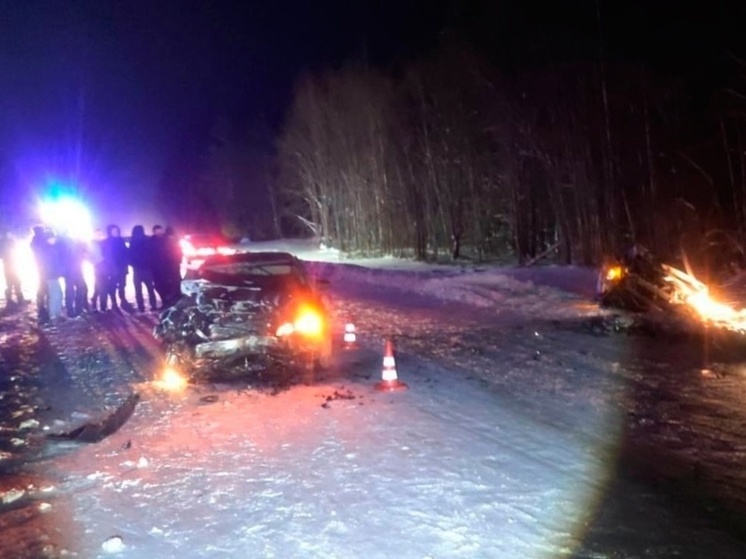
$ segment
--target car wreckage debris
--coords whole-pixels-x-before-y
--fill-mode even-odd
[[[595,331],[639,333],[653,336],[662,335],[673,338],[704,338],[717,345],[744,344],[746,340],[746,311],[734,309],[713,299],[710,295],[708,287],[691,274],[656,260],[646,251],[634,253],[631,259],[606,265],[600,270],[597,285],[597,299],[601,307],[615,312],[602,321],[604,325],[594,324]]]
[[[638,253],[628,259],[608,264],[600,270],[597,285],[597,298],[602,307],[613,308],[633,312],[646,312],[650,310],[657,310],[662,311],[669,306],[672,295],[672,288],[665,280],[665,272],[660,263],[653,259],[649,253]]]
[[[84,424],[68,432],[47,435],[47,439],[52,440],[64,440],[85,443],[96,443],[111,435],[120,429],[127,421],[131,417],[140,398],[139,394],[133,393],[112,413],[97,422]]]
[[[289,253],[260,252],[210,256],[193,275],[182,282],[182,298],[162,314],[153,334],[163,345],[166,364],[193,380],[233,379],[247,373],[261,376],[262,372],[272,369],[314,368],[318,363],[322,369],[328,365],[331,352],[330,315],[321,295],[308,277],[300,261]],[[298,321],[302,318],[311,318],[311,322]]]

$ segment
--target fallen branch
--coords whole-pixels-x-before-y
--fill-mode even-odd
[[[560,245],[560,241],[557,241],[547,249],[524,264],[524,267],[528,267],[531,266],[540,260],[544,258],[557,249]]]

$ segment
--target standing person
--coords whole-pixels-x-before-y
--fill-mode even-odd
[[[81,239],[75,239],[73,246],[73,256],[75,264],[75,270],[80,273],[74,277],[74,287],[75,291],[74,308],[76,315],[89,311],[88,298],[89,288],[84,275],[84,268],[88,255],[88,247],[86,242]]]
[[[118,310],[119,306],[126,310],[130,309],[131,305],[126,299],[125,290],[128,271],[128,254],[126,245],[121,236],[120,228],[116,225],[111,224],[107,228],[107,236],[103,243],[102,249],[104,266],[108,277],[108,285],[107,294],[111,301],[113,310]],[[119,298],[119,305],[117,302],[117,294]]]
[[[81,242],[68,236],[61,236],[58,242],[65,286],[64,299],[67,316],[73,318],[81,315],[87,308],[87,287],[83,274],[83,263],[85,259],[85,245]]]
[[[93,293],[90,302],[90,308],[94,313],[99,307],[102,312],[106,310],[107,301],[108,279],[103,256],[103,243],[104,237],[103,232],[99,229],[94,230],[94,237],[87,249],[87,256],[94,268],[94,280]]]
[[[164,228],[160,225],[154,225],[152,229],[152,235],[149,239],[148,246],[148,253],[150,258],[155,290],[161,300],[161,308],[168,307],[167,302],[169,298],[168,289],[168,283],[167,248]]]
[[[37,271],[38,281],[36,297],[37,313],[37,317],[40,324],[48,322],[49,318],[49,296],[47,280],[48,277],[49,259],[50,250],[48,248],[47,238],[49,234],[43,226],[37,225],[32,228],[33,236],[30,245],[36,265]]]
[[[15,295],[15,303],[19,305],[25,304],[25,300],[22,293],[20,278],[18,272],[15,252],[17,242],[14,236],[9,232],[5,232],[0,239],[0,258],[3,264],[4,277],[5,281],[5,292],[6,306],[11,306],[14,304],[13,297]]]
[[[170,307],[175,304],[181,297],[181,264],[183,257],[183,253],[174,229],[170,225],[166,227],[165,235],[166,239],[165,246],[166,258],[164,262],[164,272],[166,280],[166,289],[168,296],[168,301],[163,304]]]
[[[174,305],[181,296],[181,273],[180,269],[182,257],[182,251],[173,229],[169,226],[165,229],[157,224],[153,229],[153,235],[151,239],[151,250],[155,287],[162,302],[162,308]]]
[[[149,307],[151,311],[157,310],[154,282],[152,248],[150,240],[145,233],[142,225],[137,225],[132,228],[129,250],[129,261],[133,270],[133,282],[137,307],[140,312],[144,312],[145,308],[144,306],[143,287],[144,285],[148,295]]]
[[[49,319],[56,320],[64,318],[62,311],[63,309],[63,295],[60,281],[64,272],[64,266],[62,248],[58,241],[58,237],[50,231],[46,236],[45,258],[45,280],[47,285],[48,301],[48,311]]]
[[[165,272],[167,280],[168,302],[168,306],[174,305],[178,301],[181,296],[181,266],[183,257],[183,253],[180,244],[173,227],[167,226],[165,230],[166,266]]]

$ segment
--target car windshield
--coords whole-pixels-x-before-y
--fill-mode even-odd
[[[214,273],[226,275],[235,275],[249,278],[252,276],[264,276],[287,275],[292,274],[296,272],[296,268],[288,263],[264,263],[260,264],[254,263],[240,262],[242,263],[232,263],[210,266],[202,270],[207,274]]]
[[[291,260],[261,257],[256,260],[248,260],[234,259],[210,262],[200,268],[198,272],[198,277],[213,283],[238,286],[255,285],[259,286],[280,285],[308,286],[309,282],[303,269],[298,263]]]

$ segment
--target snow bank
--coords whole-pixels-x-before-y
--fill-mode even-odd
[[[338,284],[366,284],[383,289],[432,297],[440,301],[457,303],[488,309],[494,309],[499,313],[522,314],[545,319],[575,317],[598,313],[597,305],[591,304],[597,273],[596,269],[574,266],[536,266],[528,268],[490,264],[455,263],[451,264],[433,264],[391,257],[349,259],[335,249],[326,248],[318,239],[282,239],[270,241],[249,242],[238,245],[241,250],[262,250],[290,252],[306,262],[309,270],[314,276]]]
[[[597,312],[594,306],[588,304],[588,299],[561,289],[529,280],[517,280],[510,273],[498,268],[467,268],[447,269],[439,268],[409,271],[370,267],[352,264],[309,262],[308,267],[314,275],[335,283],[365,283],[374,285],[382,289],[394,289],[415,294],[430,296],[443,301],[454,302],[484,308],[493,308],[497,311],[527,314],[544,318],[555,318]],[[542,270],[537,268],[536,275],[541,276]]]

